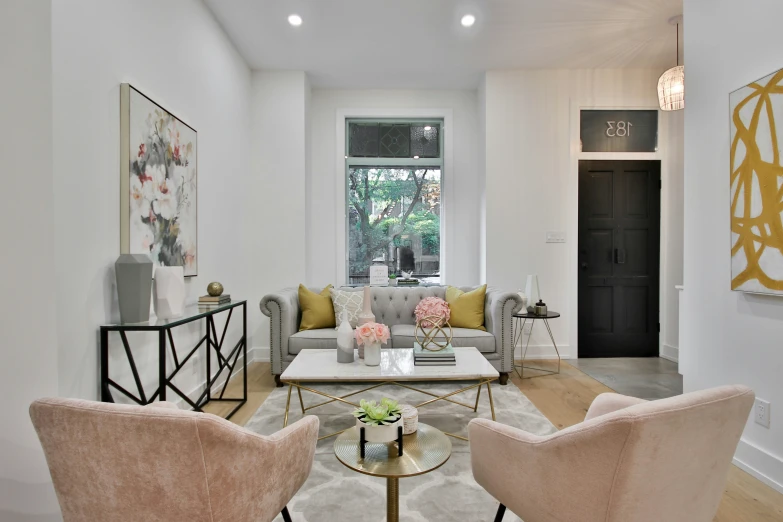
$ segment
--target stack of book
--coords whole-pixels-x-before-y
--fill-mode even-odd
[[[404,286],[408,285],[410,286],[414,286],[419,284],[419,280],[415,278],[398,278],[397,281],[397,285],[400,286]]]
[[[445,348],[438,351],[434,351],[423,349],[419,343],[414,343],[414,364],[417,366],[455,366],[456,364],[455,352],[450,344]]]
[[[225,294],[218,296],[214,296],[206,295],[199,297],[198,302],[199,306],[218,306],[230,303],[231,299],[230,294]]]

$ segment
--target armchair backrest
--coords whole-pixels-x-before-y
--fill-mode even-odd
[[[712,521],[724,491],[727,473],[754,400],[753,391],[743,386],[725,386],[631,406],[587,421],[581,425],[623,423],[629,426],[617,464],[609,501],[607,521],[622,522],[631,521]]]
[[[276,436],[262,437],[213,415],[180,410],[112,404],[60,398],[36,400],[30,407],[30,414],[44,451],[65,521],[101,520],[108,521],[131,520],[209,522],[233,520],[272,520],[304,482],[311,467],[318,427],[318,419],[310,417],[284,430],[288,441]]]

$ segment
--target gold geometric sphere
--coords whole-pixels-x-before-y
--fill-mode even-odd
[[[415,341],[424,349],[431,351],[439,351],[445,349],[451,342],[453,338],[453,331],[451,325],[440,316],[433,315],[423,317],[417,321],[415,331]],[[434,326],[425,328],[422,324],[430,324]],[[445,342],[438,342],[439,339],[445,339]],[[444,330],[444,326],[448,328],[448,333]],[[418,337],[420,332],[422,333],[422,338]]]
[[[210,282],[207,288],[208,295],[215,297],[219,296],[223,293],[224,289],[222,284],[218,282]]]

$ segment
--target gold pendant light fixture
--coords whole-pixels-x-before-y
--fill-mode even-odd
[[[665,71],[659,78],[657,88],[659,103],[661,110],[666,111],[674,111],[684,109],[685,105],[685,82],[684,66],[679,65],[679,25],[682,20],[682,15],[670,18],[669,23],[676,26],[677,36],[677,57],[676,66]]]

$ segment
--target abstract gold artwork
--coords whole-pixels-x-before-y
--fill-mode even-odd
[[[731,288],[738,291],[783,295],[783,167],[780,162],[783,144],[783,68],[730,94],[731,138],[730,158],[731,208]]]

